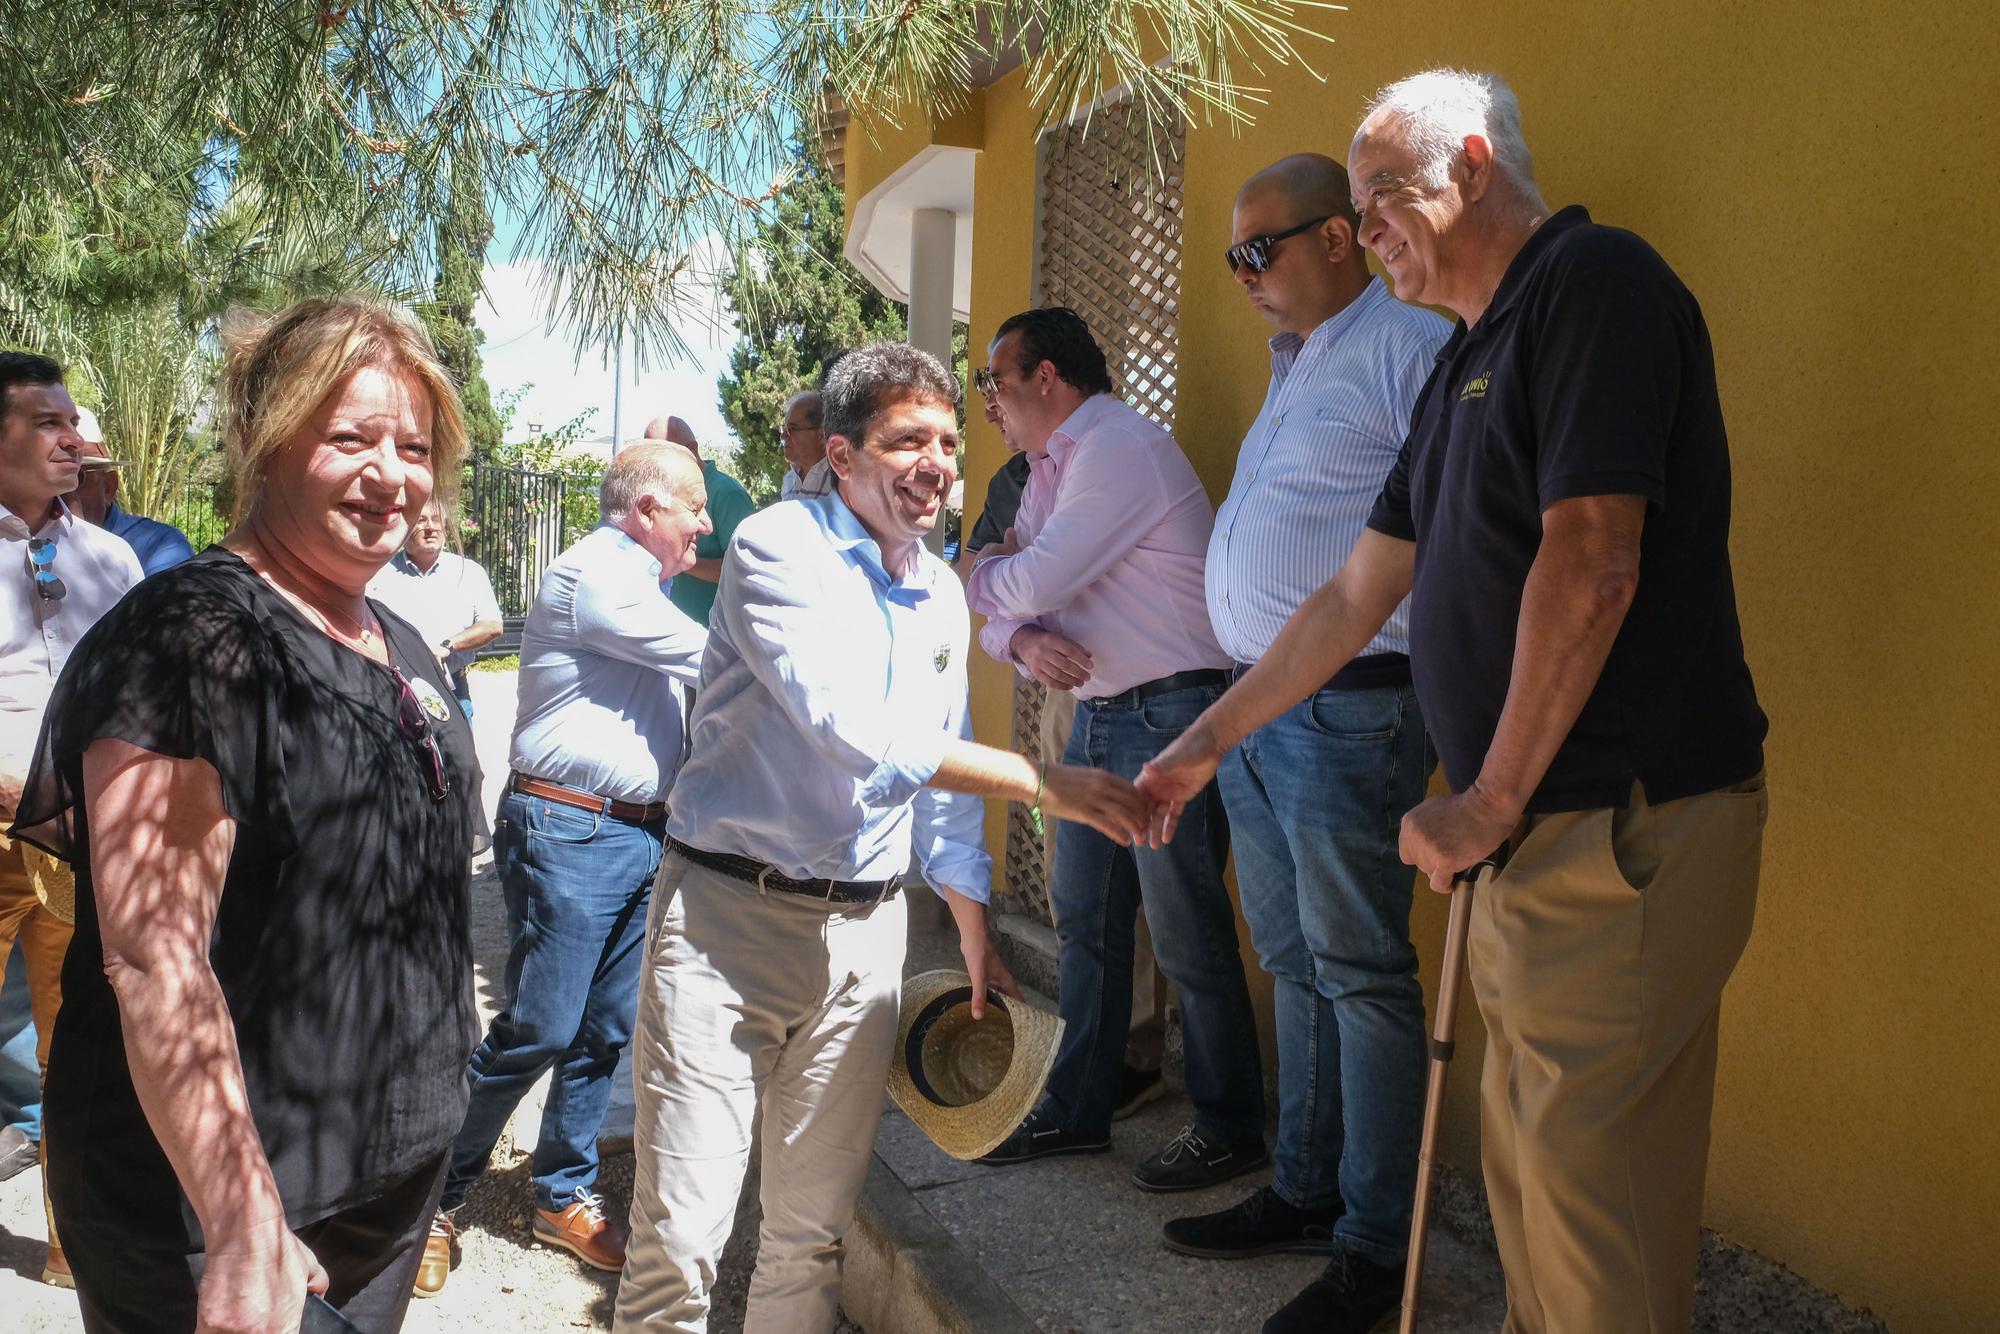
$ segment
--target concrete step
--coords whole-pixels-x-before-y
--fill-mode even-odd
[[[998,1168],[950,1160],[893,1106],[884,1116],[866,1191],[850,1234],[842,1304],[870,1334],[1027,1334],[1237,1334],[1253,1330],[1319,1272],[1323,1260],[1281,1255],[1234,1262],[1195,1260],[1165,1250],[1158,1231],[1167,1218],[1231,1207],[1268,1172],[1184,1196],[1148,1195],[1131,1185],[1131,1169],[1173,1135],[1191,1111],[1177,1094],[1114,1126],[1112,1152]],[[1761,1256],[1709,1233],[1704,1238],[1693,1334],[1886,1334],[1886,1326]],[[1419,1329],[1426,1334],[1491,1334],[1505,1319],[1505,1288],[1479,1179],[1446,1168],[1441,1174]],[[1023,988],[1053,995],[1056,985],[1054,933],[1039,922],[996,917],[999,947]],[[957,964],[957,954],[931,914],[913,913],[909,971]]]

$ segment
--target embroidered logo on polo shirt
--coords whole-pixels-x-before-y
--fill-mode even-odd
[[[948,643],[939,645],[935,653],[933,660],[936,671],[942,673],[946,670],[950,662],[952,651],[951,647]]]
[[[1474,398],[1485,398],[1490,383],[1492,372],[1488,369],[1466,383],[1461,390],[1459,397],[1461,402]]]

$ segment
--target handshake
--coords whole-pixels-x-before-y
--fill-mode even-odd
[[[1097,768],[1065,764],[1049,765],[1043,779],[1040,806],[1048,816],[1090,825],[1123,846],[1163,847],[1173,839],[1184,803],[1200,793],[1213,778],[1225,751],[1214,743],[1206,729],[1197,722],[1143,768],[1136,782]]]

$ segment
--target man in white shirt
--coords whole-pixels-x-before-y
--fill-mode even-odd
[[[781,442],[788,467],[781,483],[780,500],[825,496],[833,487],[834,480],[826,460],[822,397],[817,391],[807,390],[793,395],[787,402],[781,432]]]
[[[403,551],[395,555],[370,584],[368,594],[417,627],[445,667],[461,707],[469,719],[473,712],[466,674],[479,649],[503,633],[501,613],[487,572],[475,561],[446,550],[447,510],[434,495],[412,526]]]
[[[0,830],[11,824],[53,684],[84,633],[144,576],[138,560],[126,541],[71,514],[60,498],[77,488],[83,440],[78,430],[79,415],[56,362],[30,353],[0,352],[0,581]],[[60,973],[73,929],[38,902],[19,845],[0,833],[0,962],[5,960],[19,940],[27,969],[33,1015],[38,1034],[37,1061],[44,1070],[61,996]],[[68,1267],[53,1239],[43,1278],[67,1286]]]
[[[841,1246],[870,1158],[896,1031],[906,920],[897,882],[915,850],[926,879],[952,909],[979,1016],[990,988],[1019,994],[986,931],[991,864],[984,847],[980,796],[1019,800],[1132,842],[1148,812],[1128,783],[1100,770],[1047,766],[970,742],[966,710],[967,613],[959,581],[920,541],[936,523],[957,472],[959,384],[935,357],[902,344],[873,343],[845,354],[824,387],[829,461],[840,485],[825,498],[774,506],[742,522],[724,563],[692,726],[693,752],[674,787],[668,846],[651,908],[634,1055],[637,1159],[631,1237],[614,1328],[704,1332],[717,1259],[732,1225],[757,1117],[762,1116],[762,1234],[745,1327],[805,1333],[833,1328]]]
[[[1396,609],[1362,653],[1305,699],[1230,749],[1217,776],[1233,835],[1240,902],[1263,968],[1272,977],[1280,1110],[1273,1181],[1228,1210],[1168,1221],[1163,1233],[1170,1248],[1215,1259],[1286,1251],[1331,1255],[1330,1273],[1356,1279],[1342,1317],[1363,1328],[1380,1293],[1399,1289],[1414,1189],[1425,1077],[1424,1006],[1409,929],[1414,872],[1398,856],[1399,820],[1422,799],[1433,757],[1412,683],[1405,604]],[[1396,301],[1366,265],[1344,168],[1328,157],[1300,153],[1253,175],[1237,195],[1227,259],[1248,300],[1274,327],[1268,396],[1240,448],[1230,492],[1218,511],[1206,563],[1206,601],[1217,639],[1244,672],[1263,658],[1290,615],[1346,562],[1402,446],[1413,405],[1450,330],[1442,318]]]
[[[524,630],[511,772],[494,835],[495,860],[509,908],[511,937],[506,1003],[470,1060],[471,1105],[451,1155],[437,1220],[415,1283],[419,1295],[433,1295],[446,1282],[454,1213],[481,1172],[515,1106],[544,1072],[555,1066],[531,1167],[536,1199],[530,1228],[534,1240],[568,1249],[596,1269],[616,1271],[624,1261],[624,1227],[606,1217],[596,1192],[598,1135],[612,1094],[612,1078],[632,1031],[648,898],[661,855],[666,794],[684,755],[683,692],[699,671],[707,633],[669,602],[660,580],[693,565],[695,540],[710,531],[699,465],[679,446],[645,442],[627,447],[611,462],[599,490],[602,525],[558,558],[544,574]]]

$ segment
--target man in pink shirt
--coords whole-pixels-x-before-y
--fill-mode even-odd
[[[1227,687],[1230,659],[1215,640],[1205,606],[1204,567],[1214,511],[1192,468],[1171,436],[1114,395],[1102,351],[1077,313],[1061,307],[1017,314],[1001,325],[977,380],[1009,444],[1030,456],[1030,475],[1014,525],[1004,540],[983,549],[967,583],[967,603],[989,618],[979,637],[989,654],[1078,699],[1065,761],[1133,777]],[[1136,912],[1143,906],[1159,966],[1180,995],[1194,1121],[1135,1171],[1135,1184],[1152,1191],[1195,1190],[1265,1164],[1263,1087],[1253,1015],[1237,950],[1234,913],[1223,884],[1229,826],[1213,784],[1185,810],[1175,839],[1163,848],[1120,847],[1086,825],[1062,824],[1051,896],[1058,936],[1063,1037],[1043,1101],[986,1161],[995,1164],[1107,1150],[1129,1019]]]

